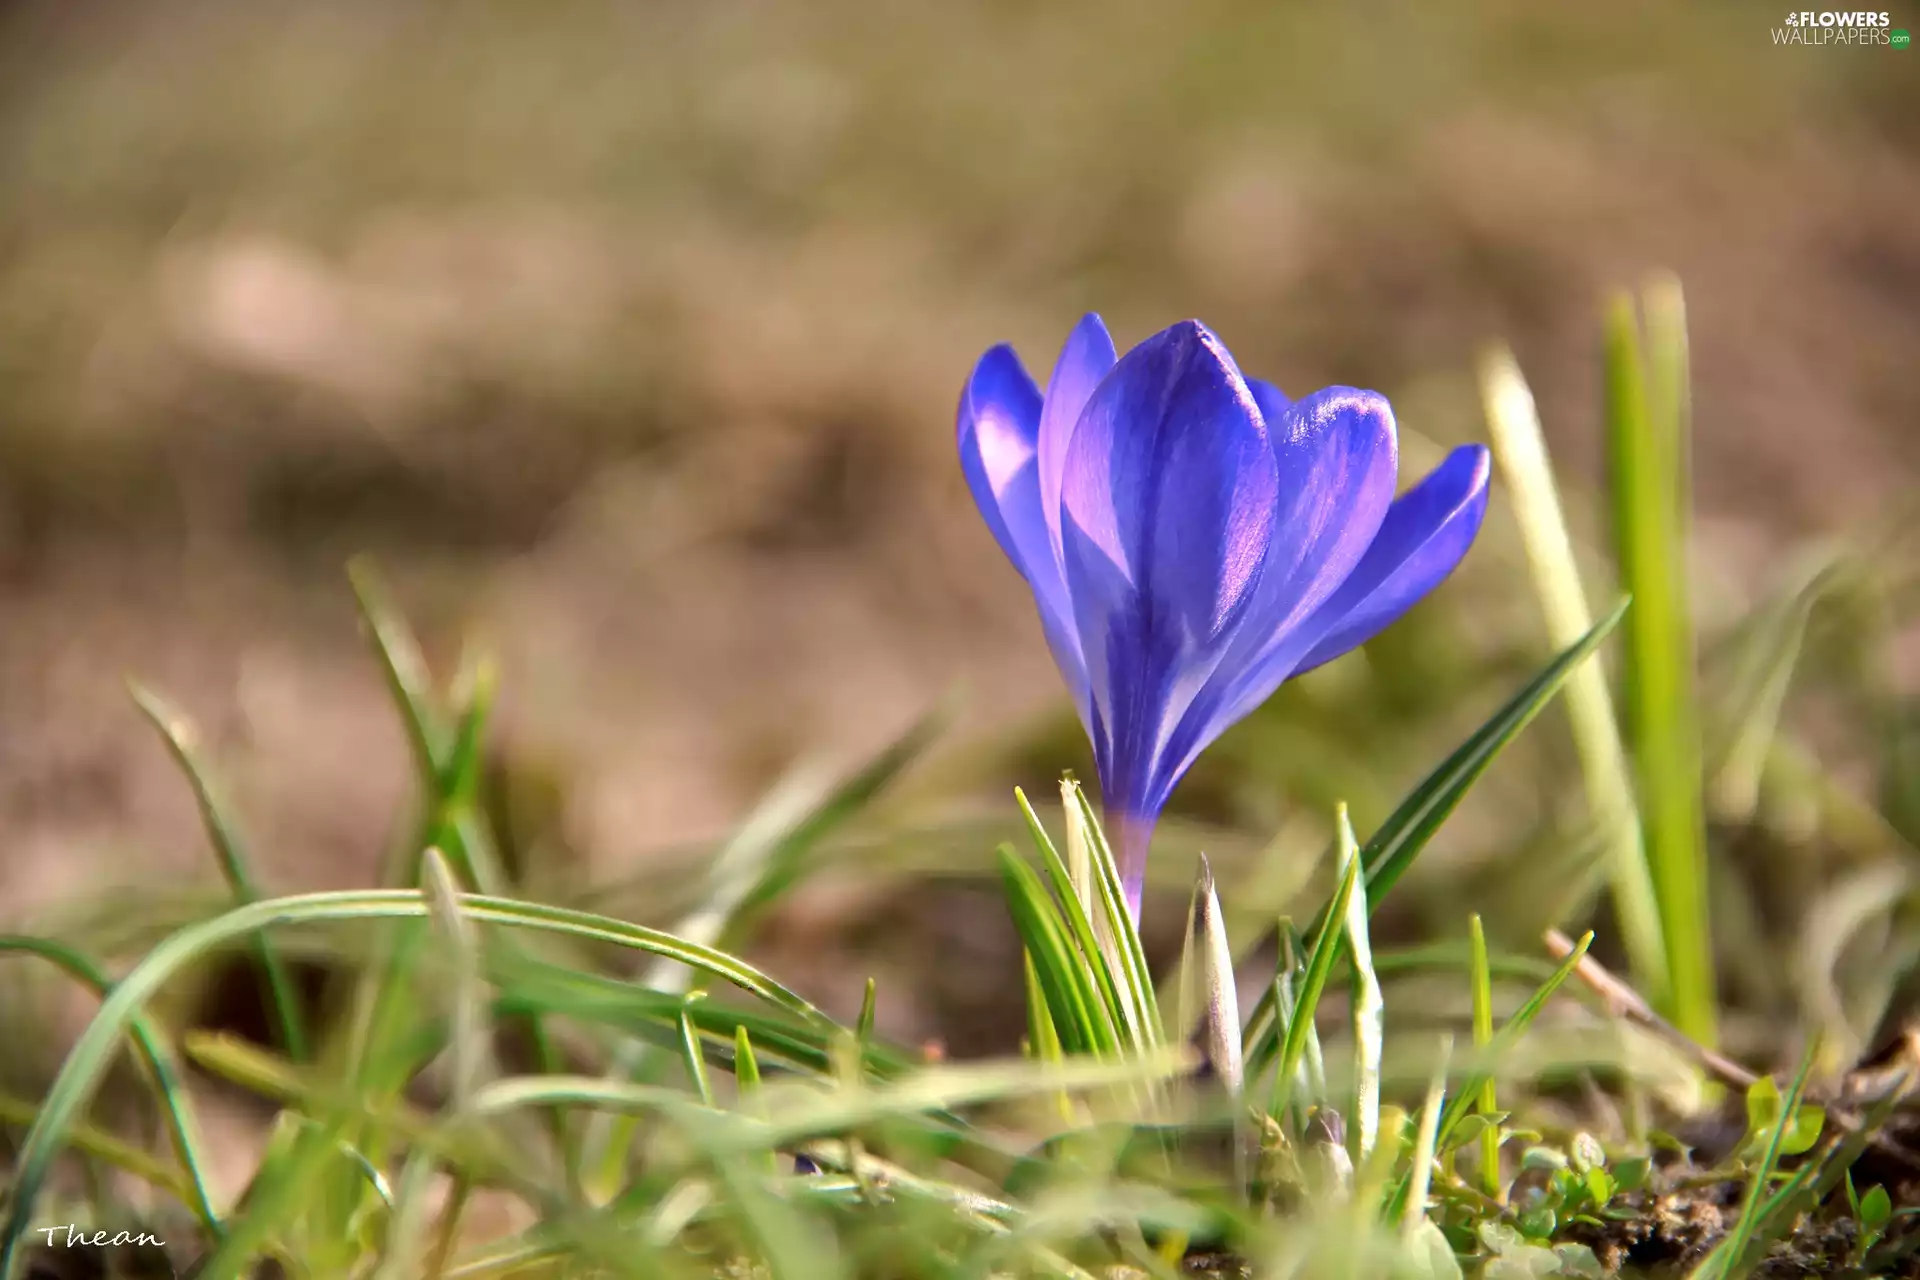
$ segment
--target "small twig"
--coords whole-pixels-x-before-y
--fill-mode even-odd
[[[1740,1064],[1695,1040],[1658,1014],[1641,995],[1590,954],[1583,956],[1574,973],[1602,1002],[1613,1016],[1642,1025],[1692,1055],[1718,1077],[1744,1090],[1757,1082],[1760,1077]],[[1545,946],[1561,962],[1573,952],[1575,943],[1559,930],[1550,928],[1544,936]]]
[[[1575,969],[1575,975],[1597,996],[1613,1016],[1644,1027],[1694,1058],[1715,1075],[1743,1091],[1762,1078],[1747,1067],[1700,1043],[1660,1016],[1636,990],[1611,972],[1589,953]],[[1875,1148],[1913,1170],[1920,1171],[1920,1156],[1881,1133],[1872,1133],[1868,1139]],[[1859,1114],[1832,1100],[1825,1103],[1826,1114],[1850,1132],[1859,1133],[1864,1126]],[[1562,931],[1550,928],[1544,935],[1545,946],[1557,959],[1564,960],[1576,946]]]

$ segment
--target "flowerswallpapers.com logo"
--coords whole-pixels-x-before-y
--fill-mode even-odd
[[[1787,13],[1784,26],[1772,29],[1773,42],[1777,45],[1836,46],[1881,46],[1905,49],[1911,41],[1905,31],[1892,29],[1890,12],[1881,11],[1798,11]]]

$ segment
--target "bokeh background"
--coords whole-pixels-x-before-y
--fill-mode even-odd
[[[0,887],[8,916],[45,917],[118,887],[118,922],[216,879],[186,786],[125,695],[132,673],[194,714],[276,889],[367,884],[406,806],[407,750],[356,622],[344,561],[371,554],[446,678],[471,644],[498,654],[504,683],[492,774],[498,819],[543,886],[670,920],[676,882],[796,768],[852,768],[945,700],[955,713],[932,750],[842,844],[842,859],[760,944],[784,977],[842,1009],[860,972],[911,970],[882,1005],[895,1032],[1005,1048],[1018,1020],[967,1021],[971,993],[1013,957],[982,874],[1015,816],[1006,789],[1087,764],[1022,587],[973,513],[952,453],[952,406],[974,358],[1004,338],[1043,376],[1074,319],[1099,309],[1125,344],[1186,315],[1205,317],[1249,368],[1296,392],[1337,381],[1381,389],[1398,407],[1409,472],[1482,430],[1473,363],[1489,341],[1509,341],[1535,386],[1577,527],[1601,548],[1598,320],[1605,292],[1669,268],[1687,285],[1695,362],[1696,600],[1710,641],[1792,587],[1812,548],[1858,545],[1875,564],[1920,476],[1920,52],[1776,46],[1780,14],[1759,3],[1016,4],[1001,0],[547,3],[9,0],[0,10]],[[1318,849],[1335,799],[1351,800],[1363,830],[1547,653],[1505,500],[1499,499],[1469,569],[1373,649],[1294,687],[1217,750],[1181,794],[1161,871],[1178,882],[1196,845],[1225,860],[1246,920],[1283,905],[1312,862],[1256,852]],[[1873,594],[1790,704],[1815,780],[1741,819],[1720,846],[1789,897],[1848,859],[1904,858],[1897,749],[1917,664],[1897,595]],[[1453,926],[1496,885],[1518,936],[1582,903],[1580,802],[1564,722],[1549,714],[1449,830],[1411,899]],[[1768,899],[1732,884],[1721,919],[1733,940],[1778,926]],[[903,891],[888,870],[906,862],[952,883],[942,894]],[[1776,978],[1733,975],[1734,995],[1765,1009]]]

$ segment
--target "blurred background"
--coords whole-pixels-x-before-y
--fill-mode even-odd
[[[1076,317],[1100,310],[1124,346],[1190,314],[1217,328],[1245,367],[1295,392],[1346,382],[1389,394],[1406,432],[1406,479],[1482,428],[1473,367],[1488,342],[1509,341],[1535,387],[1576,525],[1601,547],[1598,339],[1603,296],[1664,267],[1687,285],[1695,367],[1696,590],[1711,688],[1721,637],[1803,584],[1808,558],[1840,545],[1879,565],[1920,473],[1920,52],[1776,46],[1766,5],[1104,3],[507,3],[10,0],[0,7],[0,891],[9,916],[39,916],[121,885],[152,909],[184,885],[218,886],[186,785],[126,697],[123,674],[151,683],[196,717],[275,889],[368,884],[405,810],[407,749],[357,624],[343,564],[370,553],[446,679],[471,643],[498,654],[504,681],[493,772],[495,817],[552,894],[625,892],[620,910],[670,918],[671,869],[689,873],[796,766],[851,770],[949,697],[955,718],[762,946],[784,975],[838,1009],[859,998],[847,974],[914,965],[902,948],[1015,962],[993,900],[966,897],[1017,817],[1007,792],[1088,764],[1022,586],[973,512],[952,452],[953,404],[975,357],[1011,339],[1042,378]],[[1201,845],[1237,870],[1249,919],[1283,905],[1312,860],[1251,857],[1267,845],[1317,852],[1335,799],[1351,800],[1362,831],[1548,655],[1504,499],[1459,577],[1375,647],[1291,688],[1210,756],[1179,797],[1159,873],[1180,882]],[[1788,895],[1847,859],[1907,858],[1901,756],[1920,665],[1897,591],[1858,592],[1788,704],[1811,765],[1732,817],[1721,847]],[[1480,873],[1528,908],[1503,918],[1521,937],[1566,905],[1566,867],[1589,861],[1564,721],[1553,711],[1447,832],[1412,899],[1457,933]],[[894,1031],[1007,1047],[1019,1026],[1001,1020],[972,1040],[935,972],[882,1002]],[[1767,936],[1775,906],[1725,885],[1728,937]],[[892,857],[954,880],[953,893],[897,900]],[[1734,994],[1765,1008],[1773,979],[1733,977]],[[1611,598],[1605,556],[1594,559],[1594,599]]]

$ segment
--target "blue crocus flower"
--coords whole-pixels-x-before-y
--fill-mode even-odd
[[[1043,395],[1008,346],[993,347],[979,362],[959,404],[958,441],[963,469],[986,523],[1034,593],[1045,634],[1093,745],[1111,838],[1137,919],[1150,832],[1176,784],[1207,745],[1264,701],[1282,682],[1365,643],[1441,582],[1460,561],[1482,524],[1490,469],[1484,446],[1464,445],[1398,500],[1396,426],[1387,400],[1374,392],[1332,386],[1293,402],[1267,382],[1245,378],[1220,340],[1197,321],[1177,323],[1119,357],[1099,316],[1090,314],[1072,331]]]

